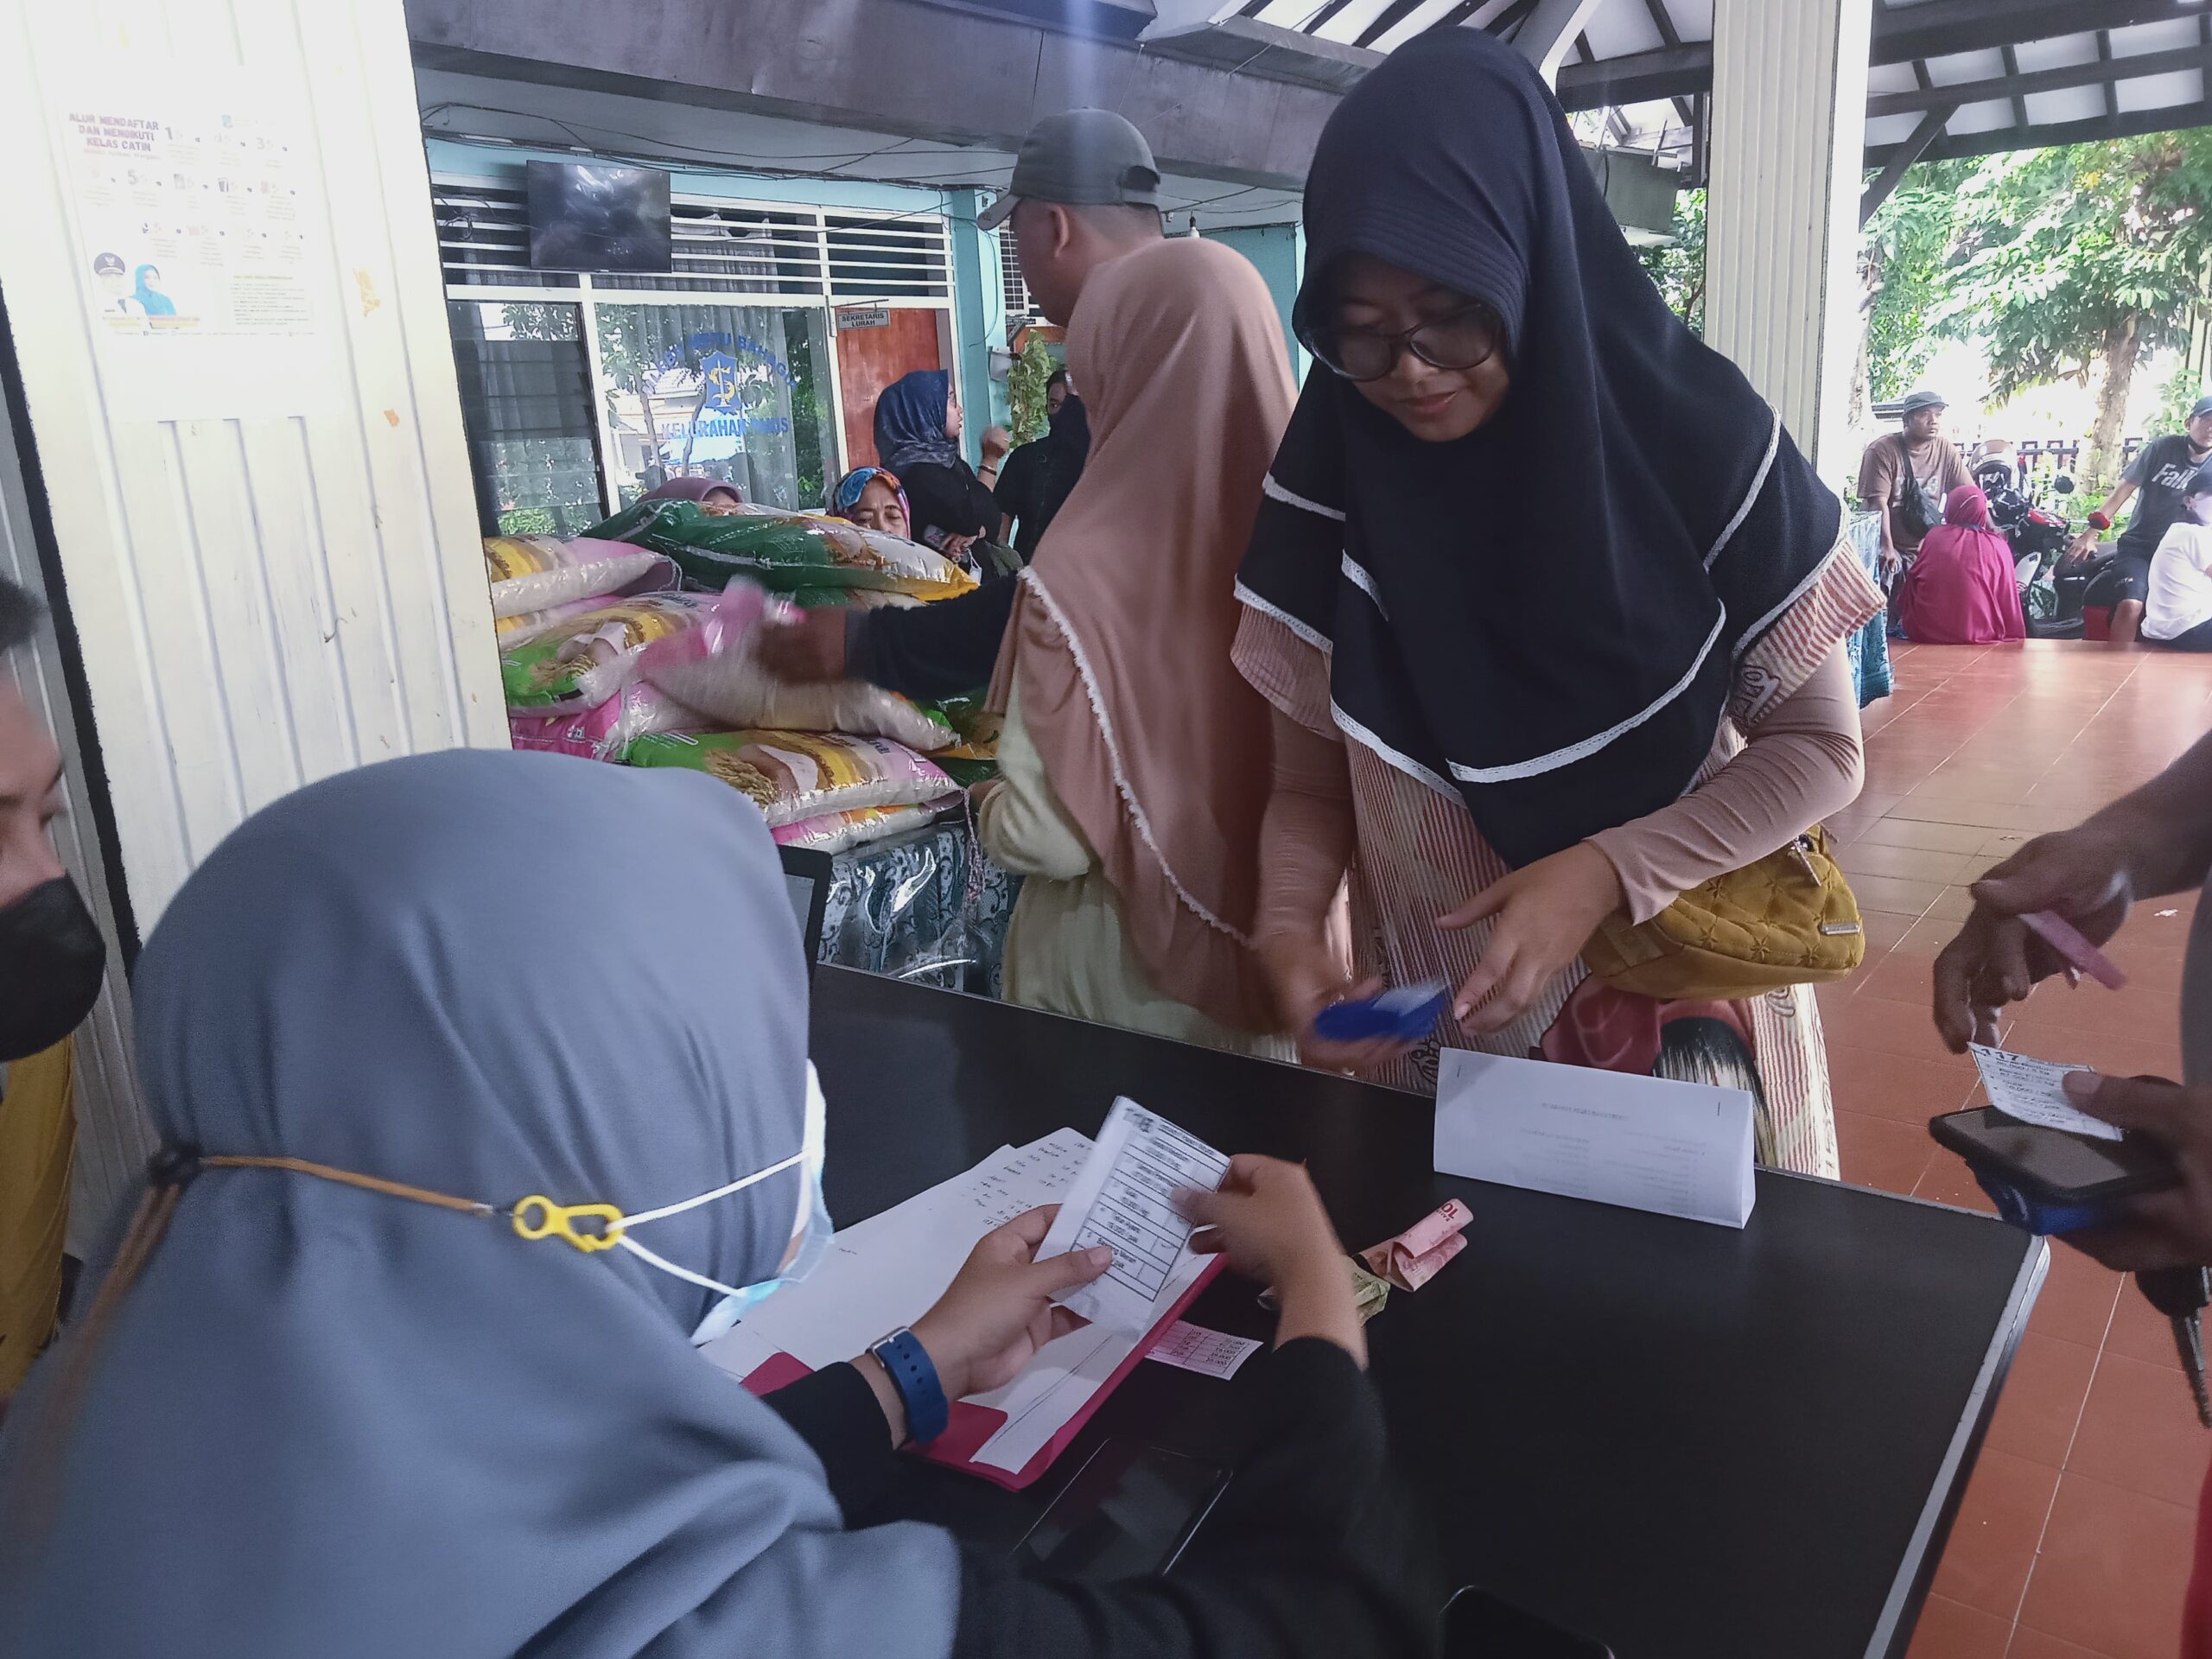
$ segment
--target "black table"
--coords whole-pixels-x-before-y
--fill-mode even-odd
[[[826,1198],[834,1218],[849,1224],[961,1172],[1003,1143],[1020,1144],[1065,1124],[1092,1134],[1117,1092],[1160,1110],[1220,1147],[1306,1159],[1344,1240],[1354,1249],[1391,1235],[1453,1195],[1474,1211],[1465,1254],[1417,1294],[1397,1294],[1369,1330],[1372,1372],[1391,1422],[1396,1460],[1433,1508],[1454,1574],[1636,1659],[1821,1659],[1902,1654],[2000,1382],[2049,1258],[2042,1243],[1982,1215],[1762,1170],[1753,1218],[1743,1232],[1443,1177],[1431,1173],[1432,1105],[1424,1098],[825,967],[815,981],[812,1050],[830,1106]],[[1046,1478],[1020,1495],[917,1463],[906,1475],[897,1507],[1008,1548],[1099,1439],[1117,1433],[1206,1456],[1230,1387],[1162,1365],[1140,1365]],[[1253,1337],[1270,1328],[1248,1284],[1224,1276],[1192,1311],[1196,1322]]]

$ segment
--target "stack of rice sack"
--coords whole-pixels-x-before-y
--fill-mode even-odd
[[[817,686],[785,685],[758,666],[753,648],[760,632],[811,605],[915,605],[970,591],[975,580],[933,550],[833,518],[765,509],[669,501],[641,503],[571,543],[501,537],[485,544],[501,632],[503,677],[515,744],[641,766],[686,766],[723,779],[757,802],[779,842],[837,851],[924,824],[991,764],[988,721],[963,707],[957,724],[946,712],[857,682]],[[605,580],[620,586],[588,594],[581,588]]]

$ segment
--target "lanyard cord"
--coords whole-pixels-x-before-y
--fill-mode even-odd
[[[286,1171],[454,1211],[487,1217],[512,1213],[512,1205],[505,1209],[482,1201],[472,1200],[292,1157],[217,1154],[202,1156],[197,1160],[204,1167],[270,1168]]]

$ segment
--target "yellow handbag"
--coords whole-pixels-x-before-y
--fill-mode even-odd
[[[4,1100],[0,1102],[0,1402],[20,1384],[32,1361],[53,1333],[58,1306],[75,1132],[73,1112],[73,1048],[67,1038],[54,1047],[8,1065]]]
[[[1583,950],[1584,960],[1593,975],[1616,988],[1665,1001],[1726,1001],[1747,998],[1793,984],[1829,982],[1854,972],[1864,958],[1865,934],[1858,903],[1840,868],[1834,861],[1824,828],[1816,826],[1773,854],[1686,891],[1656,917],[1637,925],[1618,912],[1599,926]]]

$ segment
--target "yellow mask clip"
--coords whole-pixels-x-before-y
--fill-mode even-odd
[[[543,1195],[531,1195],[518,1200],[512,1209],[514,1232],[527,1241],[557,1236],[584,1253],[594,1253],[613,1248],[621,1238],[625,1217],[618,1207],[607,1203],[559,1205]],[[597,1231],[579,1231],[575,1224],[580,1219],[601,1224]]]

